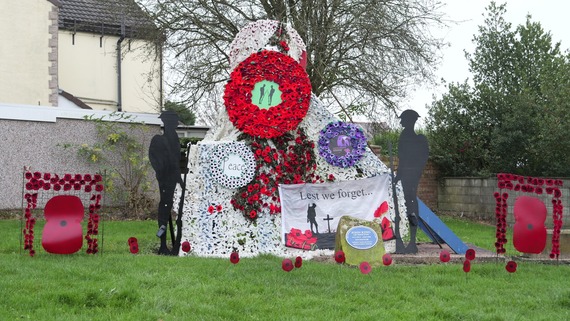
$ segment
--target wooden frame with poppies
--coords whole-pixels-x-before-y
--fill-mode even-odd
[[[104,187],[103,182],[103,175],[99,174],[66,174],[60,175],[48,172],[31,171],[28,167],[24,167],[23,176],[22,197],[23,217],[22,230],[24,251],[28,251],[30,256],[35,256],[34,241],[34,228],[37,220],[34,212],[39,206],[46,206],[50,200],[60,196],[74,196],[80,199],[82,204],[89,204],[88,211],[87,233],[84,237],[87,241],[86,254],[94,254],[99,251],[98,238],[99,233],[100,213],[102,203]],[[58,220],[53,227],[53,234],[64,234],[67,229],[72,228],[74,224],[79,224],[85,214],[81,212],[81,218],[77,222],[73,220]],[[45,214],[46,222],[45,228],[52,228],[48,219]],[[72,252],[59,252],[62,254],[67,254]],[[81,239],[83,235],[81,231]]]
[[[551,196],[553,229],[551,243],[552,246],[549,258],[558,259],[560,254],[560,234],[563,221],[563,207],[561,199],[562,194],[560,189],[563,184],[562,180],[557,180],[544,178],[530,177],[504,173],[497,174],[499,192],[495,192],[494,195],[496,202],[496,241],[495,245],[497,254],[503,254],[506,252],[504,245],[507,241],[506,237],[507,223],[506,219],[508,210],[507,201],[509,197],[508,191],[512,191],[542,195],[545,193]]]

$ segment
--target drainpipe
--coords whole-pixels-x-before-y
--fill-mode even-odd
[[[121,24],[121,31],[120,36],[117,42],[117,48],[116,46],[117,56],[117,74],[118,78],[117,83],[118,94],[117,103],[117,108],[118,112],[122,112],[122,92],[121,83],[122,79],[121,68],[121,64],[122,58],[121,60],[122,53],[121,48],[121,44],[125,38],[125,29],[124,18]]]

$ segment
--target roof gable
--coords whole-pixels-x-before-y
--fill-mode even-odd
[[[59,28],[66,30],[89,32],[106,35],[114,35],[119,36],[122,34],[127,37],[134,38],[141,38],[150,30],[156,30],[156,27],[149,16],[132,0],[60,0],[61,4],[59,15]]]

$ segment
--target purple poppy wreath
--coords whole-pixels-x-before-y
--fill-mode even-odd
[[[329,164],[339,167],[345,168],[353,166],[364,154],[366,146],[366,138],[363,132],[360,128],[353,124],[338,121],[338,122],[329,123],[325,128],[321,130],[318,147],[320,156],[324,158]]]

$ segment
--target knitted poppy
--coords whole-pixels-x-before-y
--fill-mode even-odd
[[[189,242],[187,241],[186,241],[181,244],[181,248],[183,252],[187,253],[191,250],[191,246]]]
[[[303,261],[302,262],[302,257],[298,256],[297,256],[295,260],[294,266],[296,267],[294,268],[301,268]]]
[[[470,261],[475,259],[476,255],[476,254],[475,250],[470,248],[470,249],[467,250],[465,254],[465,258]]]
[[[469,260],[465,260],[463,264],[463,271],[466,273],[470,272],[471,268],[471,261]]]
[[[239,253],[234,251],[230,255],[230,261],[232,264],[236,264],[239,263],[240,257],[239,258]]]
[[[341,264],[345,262],[345,253],[342,251],[337,251],[335,254],[335,260],[337,263],[341,263]]]
[[[445,263],[450,261],[450,255],[449,251],[445,250],[442,250],[440,253],[439,258],[440,256],[440,261]]]
[[[505,267],[506,269],[509,273],[513,273],[516,272],[517,267],[517,263],[516,262],[511,260],[511,261],[508,262]]]
[[[292,260],[287,258],[282,261],[282,269],[287,272],[290,272],[294,267]]]
[[[371,265],[367,262],[362,262],[359,267],[362,274],[369,274],[371,271],[372,270]]]
[[[382,260],[383,264],[386,266],[388,266],[392,264],[392,258],[390,254],[388,253],[387,253],[383,255]]]

